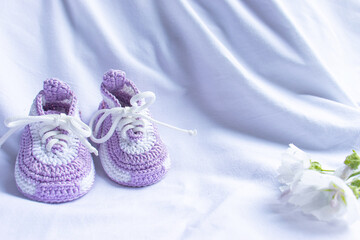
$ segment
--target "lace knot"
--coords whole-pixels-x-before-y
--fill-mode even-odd
[[[65,131],[70,132],[76,136],[84,146],[97,155],[98,151],[88,142],[86,138],[91,136],[91,129],[84,123],[80,119],[61,113],[63,114],[53,114],[38,116],[32,116],[13,118],[7,119],[5,122],[6,126],[11,129],[0,139],[0,146],[15,132],[21,128],[29,124],[39,122],[43,124],[39,131],[41,137],[42,142],[46,144],[46,150],[50,151],[55,144],[59,144],[66,147],[70,137],[57,129],[58,127]]]
[[[135,132],[141,132],[146,135],[147,121],[157,123],[164,126],[180,131],[188,133],[192,136],[197,134],[197,130],[188,130],[175,127],[165,123],[163,123],[152,118],[145,112],[149,106],[153,104],[156,98],[155,94],[151,92],[145,92],[134,95],[130,100],[130,106],[123,107],[119,107],[108,109],[103,109],[99,110],[95,113],[90,121],[90,128],[94,131],[90,138],[93,142],[98,143],[103,143],[107,141],[113,134],[117,128],[121,128],[121,137],[127,139],[127,131],[131,129]],[[106,134],[100,138],[94,137],[97,136],[100,129],[100,127],[105,120],[105,119],[110,116],[112,117],[112,124],[110,128]],[[96,125],[94,130],[93,125]],[[150,101],[146,101],[147,98]]]

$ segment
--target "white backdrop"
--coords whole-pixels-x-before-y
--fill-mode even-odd
[[[13,136],[0,150],[0,239],[252,239],[307,239],[354,239],[360,235],[360,223],[348,226],[338,223],[328,224],[316,221],[280,204],[276,171],[282,153],[291,142],[311,153],[329,166],[337,166],[352,149],[359,150],[360,114],[358,104],[360,100],[360,3],[355,0],[250,0],[236,1],[176,0],[66,1],[0,1],[0,122],[7,117],[27,115],[33,99],[41,89],[43,80],[50,77],[56,77],[70,84],[79,99],[84,121],[88,122],[101,99],[99,88],[103,73],[111,68],[124,70],[141,91],[151,90],[157,94],[157,100],[150,110],[156,119],[184,128],[198,128],[198,136],[192,137],[160,127],[160,133],[169,150],[172,160],[172,169],[164,180],[154,186],[138,189],[121,187],[106,177],[98,158],[94,157],[97,174],[93,189],[81,199],[66,204],[52,205],[26,200],[16,189],[14,177],[14,164],[18,148],[20,132]],[[0,134],[7,130],[0,124]]]

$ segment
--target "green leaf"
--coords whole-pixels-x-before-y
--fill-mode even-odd
[[[360,188],[360,179],[356,179],[352,181],[351,184],[353,186]]]
[[[351,155],[347,156],[344,162],[344,164],[348,166],[352,169],[355,170],[359,167],[360,163],[360,158],[359,156],[355,151],[354,149],[353,152]]]
[[[354,179],[350,184],[349,186],[352,190],[357,199],[360,197],[360,179]]]
[[[350,188],[353,192],[357,199],[358,199],[360,195],[359,188],[351,185],[349,185]]]

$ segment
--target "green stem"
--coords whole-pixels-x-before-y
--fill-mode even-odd
[[[335,172],[335,170],[323,170],[323,169],[320,171],[329,172]]]
[[[356,172],[350,175],[347,179],[349,179],[360,174],[360,171],[359,171],[357,172]]]

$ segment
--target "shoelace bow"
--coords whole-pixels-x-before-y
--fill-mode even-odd
[[[131,107],[117,107],[109,109],[105,109],[99,110],[95,113],[90,121],[90,128],[94,131],[90,138],[93,142],[97,143],[101,143],[105,142],[112,136],[116,129],[116,128],[120,128],[121,137],[125,139],[127,138],[127,131],[132,128],[134,132],[141,132],[144,134],[146,134],[145,130],[148,124],[145,120],[174,129],[180,131],[193,135],[197,134],[197,130],[189,130],[183,129],[161,122],[150,117],[146,113],[148,107],[153,104],[156,98],[155,94],[152,92],[146,91],[133,96],[130,100]],[[104,121],[108,116],[112,116],[112,124],[109,130],[104,136],[100,138],[96,138],[97,135],[101,126]],[[95,125],[95,130],[93,127],[94,123],[97,118],[99,118]],[[144,100],[142,105],[139,106],[138,103],[142,100]],[[144,101],[149,98],[148,102]]]
[[[95,153],[93,154],[98,155],[98,151],[85,139],[91,136],[91,128],[84,123],[80,119],[61,113],[63,114],[53,114],[38,116],[33,116],[10,118],[5,120],[5,125],[11,129],[0,138],[0,146],[14,133],[18,130],[27,125],[33,123],[39,122],[44,123],[44,126],[40,128],[39,133],[40,134],[42,143],[45,143],[47,151],[51,151],[52,147],[56,144],[59,144],[67,148],[67,142],[69,141],[70,137],[59,130],[56,130],[56,128],[70,132],[77,136],[83,145],[88,148],[90,152]],[[49,137],[51,139],[48,141]]]

